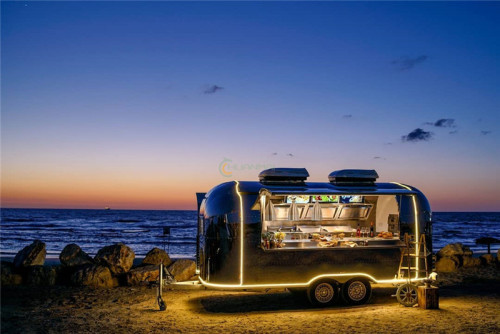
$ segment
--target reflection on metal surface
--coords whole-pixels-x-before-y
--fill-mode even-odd
[[[236,191],[239,198],[240,208],[240,285],[243,285],[243,275],[244,253],[244,238],[243,234],[244,230],[244,221],[243,206],[243,202],[241,194],[239,190],[239,182],[235,180],[236,186]]]
[[[200,276],[199,280],[204,286],[213,288],[230,289],[270,288],[300,287],[307,287],[313,282],[319,279],[324,278],[336,278],[343,277],[347,278],[358,277],[362,276],[367,278],[375,283],[380,284],[389,284],[406,283],[408,279],[395,279],[377,280],[372,276],[368,274],[362,273],[346,273],[342,274],[327,274],[319,275],[306,282],[289,283],[279,284],[223,284],[211,283],[204,281]],[[415,280],[420,282],[424,278]]]
[[[415,243],[416,254],[419,255],[420,253],[418,238],[420,238],[419,230],[418,211],[416,200],[416,195],[412,195],[413,204],[415,219],[415,239],[416,245]],[[414,259],[416,259],[416,270],[415,279],[418,279],[420,267],[419,269],[419,258],[418,256]]]

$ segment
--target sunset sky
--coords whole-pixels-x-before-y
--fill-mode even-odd
[[[347,168],[377,169],[381,181],[397,181],[415,186],[426,194],[434,211],[500,211],[500,2],[375,3],[233,2],[1,2],[1,207],[151,209],[196,209],[195,193],[230,180],[257,180],[258,171],[267,167],[307,167],[311,181],[326,181],[330,171]]]

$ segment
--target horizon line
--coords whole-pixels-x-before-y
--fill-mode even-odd
[[[198,211],[195,209],[115,209],[109,208],[111,209],[99,208],[26,208],[4,207],[0,207],[0,210],[4,210],[6,209],[13,210],[11,209],[18,210],[91,210],[112,211]],[[500,211],[432,211],[432,213],[500,213]]]

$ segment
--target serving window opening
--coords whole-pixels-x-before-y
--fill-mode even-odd
[[[307,195],[285,194],[276,195],[268,193],[262,193],[260,199],[260,206],[262,222],[261,247],[265,250],[308,249],[370,247],[400,245],[400,212],[397,195],[361,195],[357,194],[335,195]]]

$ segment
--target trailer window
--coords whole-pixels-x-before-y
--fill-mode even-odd
[[[400,215],[398,202],[395,195],[376,195],[370,196],[354,194],[340,196],[322,195],[284,195],[276,196],[268,195],[260,198],[262,223],[262,236],[261,241],[263,249],[297,249],[345,247],[364,247],[368,245],[386,244],[392,241],[398,242],[400,229],[399,220]]]

